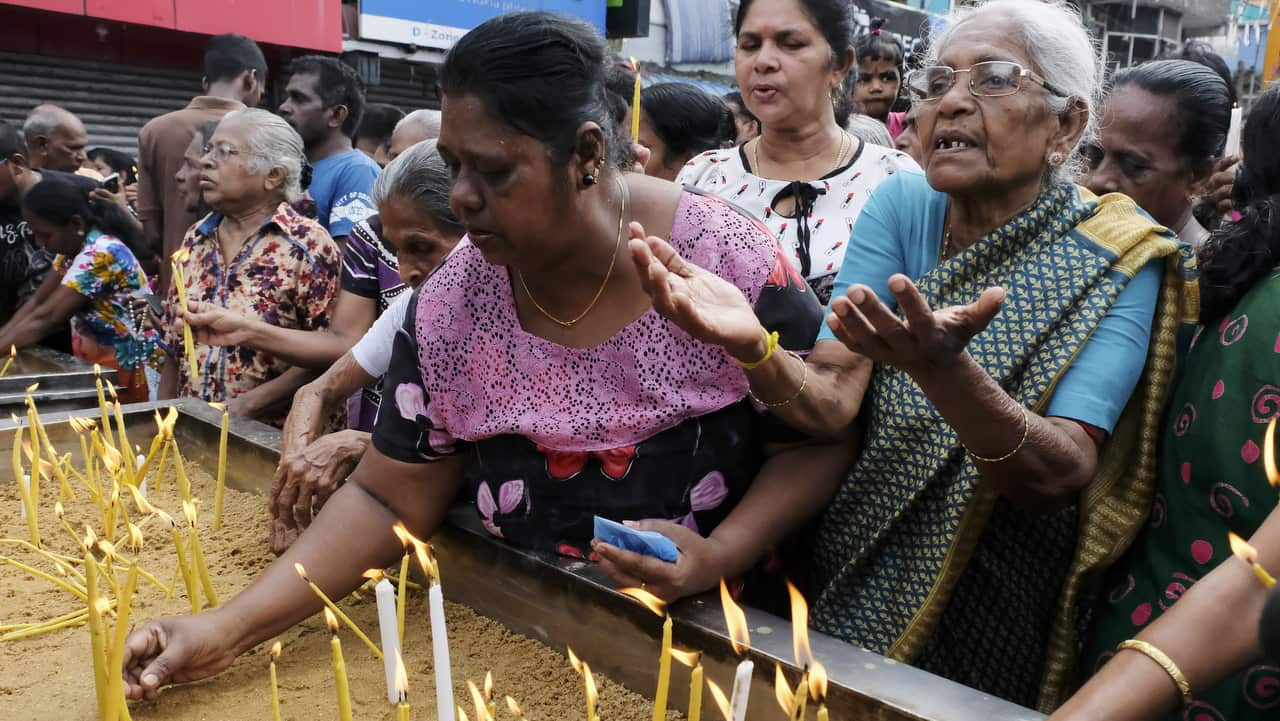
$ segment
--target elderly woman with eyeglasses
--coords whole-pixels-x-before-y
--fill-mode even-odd
[[[657,237],[633,242],[633,253],[660,310],[703,342],[718,343],[748,364],[752,393],[791,425],[817,437],[832,436],[858,421],[865,429],[859,456],[815,526],[810,595],[815,628],[983,691],[1029,706],[1053,707],[1068,687],[1081,601],[1089,581],[1130,543],[1151,506],[1156,428],[1170,380],[1176,327],[1193,305],[1181,272],[1182,246],[1123,195],[1096,196],[1076,184],[1076,149],[1093,134],[1102,69],[1077,12],[1062,2],[997,0],[958,12],[935,40],[926,66],[910,75],[925,172],[900,172],[879,187],[856,223],[822,334],[806,360],[774,351],[770,335],[723,283],[683,260]]]
[[[204,200],[214,211],[190,228],[176,256],[185,282],[181,289],[189,302],[217,306],[274,326],[310,331],[325,328],[338,288],[340,260],[338,245],[319,224],[295,212],[290,203],[301,197],[305,164],[303,141],[296,131],[276,115],[256,108],[230,112],[218,125],[200,157],[200,189]],[[232,412],[282,426],[297,382],[283,373],[291,367],[278,357],[246,345],[195,344],[197,376],[192,378],[184,351],[177,277],[168,299],[167,344],[175,357],[163,367],[160,397],[190,396],[228,403]]]

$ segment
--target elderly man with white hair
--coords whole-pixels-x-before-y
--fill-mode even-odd
[[[87,134],[82,121],[74,114],[57,105],[42,104],[35,107],[24,121],[22,130],[28,151],[27,156],[32,168],[38,170],[52,170],[78,174],[86,160]]]
[[[1098,197],[1078,185],[1077,148],[1094,136],[1103,76],[1098,55],[1076,9],[1059,0],[995,0],[959,10],[937,36],[923,66],[908,76],[923,150],[922,172],[903,168],[877,188],[855,224],[820,338],[808,358],[774,352],[749,307],[653,237],[633,252],[655,294],[655,308],[704,341],[754,351],[748,376],[754,396],[772,402],[771,413],[817,437],[833,437],[859,420],[865,427],[858,458],[837,487],[804,490],[822,516],[812,523],[811,616],[814,628],[1002,698],[1050,710],[1070,688],[1081,602],[1089,579],[1118,557],[1146,519],[1153,495],[1156,431],[1171,381],[1178,325],[1195,298],[1182,270],[1180,242],[1121,195]],[[664,579],[662,564],[624,556],[624,572],[654,584]],[[681,548],[683,559],[708,557],[695,545]],[[685,569],[679,572],[715,579],[715,569]]]
[[[389,162],[394,159],[410,147],[422,141],[435,139],[439,136],[441,117],[441,111],[430,109],[419,109],[411,112],[399,121],[393,130],[388,151]]]
[[[326,327],[338,289],[340,254],[337,244],[318,223],[299,214],[289,205],[303,194],[305,159],[302,137],[283,120],[264,110],[246,109],[226,114],[206,146],[200,161],[200,191],[213,211],[189,230],[178,253],[184,283],[171,288],[168,303],[167,343],[174,356],[163,369],[160,397],[193,396],[204,400],[228,402],[232,412],[282,426],[293,389],[288,378],[281,378],[290,366],[277,357],[205,331],[195,334],[196,375],[192,377],[184,353],[179,294],[184,292],[193,310],[212,305],[274,326],[312,331]]]

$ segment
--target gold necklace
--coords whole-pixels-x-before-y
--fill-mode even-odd
[[[847,131],[841,130],[841,140],[837,157],[836,162],[831,172],[835,172],[841,168],[842,163],[849,135]],[[763,173],[759,158],[759,146],[761,143],[761,139],[757,138],[753,146],[753,161],[756,174],[761,177],[765,177]]]
[[[577,316],[570,320],[561,320],[550,313],[535,299],[523,278],[523,274],[517,271],[517,277],[526,295],[538,310],[546,317],[562,327],[571,327],[586,317],[596,304],[602,295],[611,277],[616,261],[623,234],[623,230],[626,212],[627,191],[621,179],[615,174],[615,181],[619,188],[621,199],[621,208],[618,225],[617,237],[613,254],[604,280],[588,306]]]

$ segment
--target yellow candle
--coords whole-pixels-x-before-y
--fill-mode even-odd
[[[38,525],[38,509],[33,495],[30,491],[28,484],[23,482],[24,473],[21,458],[21,451],[23,427],[18,425],[13,450],[13,464],[15,476],[15,482],[18,486],[22,502],[26,510],[26,519],[28,527],[30,544],[39,548],[41,542]],[[37,470],[33,467],[33,471]]]
[[[105,400],[104,389],[102,382],[100,365],[95,363],[94,366],[95,380],[97,391],[98,401],[101,418],[102,432],[105,440],[108,445],[114,445],[112,437],[110,417]]]
[[[185,466],[175,438],[170,437],[168,442],[172,446],[177,482],[181,498],[185,502],[191,501],[190,484],[187,476],[185,472]]]
[[[829,721],[829,715],[825,703],[819,706],[817,714],[817,721]]]
[[[631,134],[633,143],[639,143],[639,124],[641,109],[640,101],[641,99],[641,76],[639,66],[637,61],[633,56],[630,59],[635,76],[633,99],[631,114],[632,114],[632,123]]]
[[[327,607],[324,611],[327,625],[331,633],[331,647],[333,660],[339,716],[341,721],[352,721],[352,713],[347,674],[340,641],[337,634],[338,624],[336,617]]]
[[[1236,556],[1250,565],[1255,575],[1268,590],[1276,587],[1276,579],[1264,568],[1258,562],[1257,550],[1233,532],[1229,534],[1230,547]]]
[[[703,665],[699,662],[694,668],[691,674],[691,680],[689,696],[690,701],[687,716],[687,721],[700,721],[703,683],[704,674]]]
[[[106,674],[106,633],[103,600],[98,595],[98,567],[90,549],[86,547],[84,554],[86,572],[88,613],[91,645],[92,662],[99,719],[105,719],[109,710],[109,702]]]
[[[809,682],[808,671],[803,674],[794,696],[794,703],[791,714],[792,721],[801,721],[804,719],[809,692]]]
[[[7,374],[16,356],[16,346],[11,344],[10,352],[9,356],[4,365],[0,370],[0,378]]]
[[[410,721],[410,704],[406,701],[401,701],[397,706],[397,721]]]
[[[381,651],[355,623],[340,609],[333,602],[306,574],[305,568],[300,563],[294,563],[295,570],[301,579],[306,583],[322,602],[328,611],[341,620],[371,651],[379,660],[383,660],[384,656]]]
[[[396,665],[395,672],[395,689],[398,697],[397,712],[397,721],[410,721],[410,706],[407,700],[408,686],[408,680],[402,657],[398,649],[395,658]]]
[[[408,569],[410,558],[407,549],[402,558],[398,583],[397,600],[397,619],[400,647],[404,648],[406,600],[406,588]]]
[[[200,611],[199,595],[196,580],[188,560],[180,530],[176,522],[162,511],[157,511],[158,515],[170,524],[173,541],[177,558],[178,571],[180,572],[190,601],[191,613],[196,616]]]
[[[190,561],[198,576],[206,600],[211,608],[218,606],[218,600],[203,556],[202,547],[199,539],[196,509],[194,503],[183,501],[184,514],[189,524],[189,540],[191,552]]]
[[[159,433],[152,439],[151,445],[142,465],[138,470],[137,475],[136,484],[141,485],[149,472],[156,454],[163,444],[163,435]]]
[[[271,690],[271,704],[273,721],[281,721],[281,716],[279,700],[276,665],[276,661],[280,655],[281,651],[281,642],[275,642],[270,651],[270,659],[269,670]]]
[[[182,266],[190,253],[185,247],[173,254],[173,279],[180,306],[184,312],[188,311],[185,277]],[[189,324],[183,322],[184,346],[189,365],[190,383],[193,393],[198,387],[198,372],[196,350],[192,332]]]
[[[132,601],[135,594],[139,576],[139,570],[135,563],[130,569],[124,586],[119,596],[114,637],[109,653],[107,664],[109,702],[115,707],[116,711],[121,717],[128,716],[127,703],[123,688],[123,656],[129,628]]]
[[[220,530],[222,522],[222,513],[224,501],[228,435],[229,414],[224,404],[210,404],[222,408],[221,429],[219,449],[219,457],[216,482],[214,518],[214,531]]]
[[[137,470],[135,466],[136,460],[133,454],[131,445],[128,440],[121,405],[117,400],[113,403],[119,446],[124,456],[123,460],[124,466],[127,470],[129,482],[133,485],[137,485],[141,482],[136,476]],[[115,399],[115,387],[108,382],[108,387]]]
[[[664,721],[666,716],[671,666],[671,653],[673,626],[671,616],[668,614],[663,625],[663,632],[658,681],[652,717],[654,721]]]

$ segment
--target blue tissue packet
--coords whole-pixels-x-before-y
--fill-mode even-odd
[[[670,563],[676,562],[678,558],[678,549],[674,542],[662,534],[652,531],[641,531],[599,516],[594,516],[594,537],[620,548],[644,555],[651,556]]]

